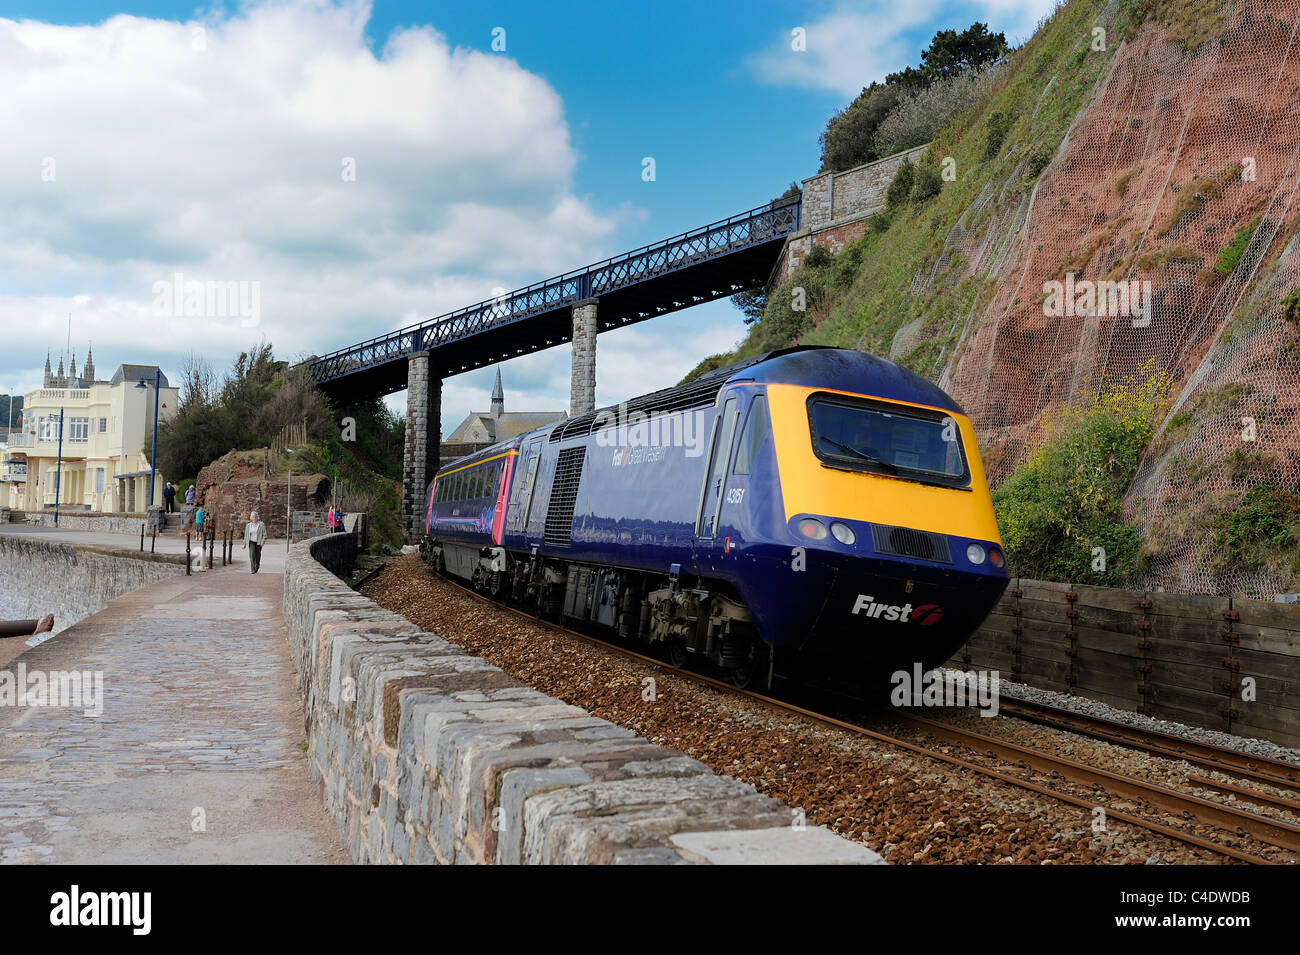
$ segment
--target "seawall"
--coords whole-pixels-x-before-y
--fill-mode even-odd
[[[184,558],[163,555],[143,555],[0,534],[0,616],[9,619],[38,618],[52,612],[55,618],[55,632],[59,632],[99,611],[112,599],[149,584],[185,573]]]
[[[791,809],[679,752],[651,744],[624,729],[538,691],[352,591],[334,574],[348,572],[356,555],[354,535],[335,534],[292,545],[284,572],[284,618],[303,693],[309,771],[350,855],[357,862],[450,863],[763,863],[880,864],[879,855],[821,828],[795,825]]]

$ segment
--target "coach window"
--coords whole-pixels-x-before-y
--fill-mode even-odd
[[[758,395],[752,401],[737,450],[733,473],[737,475],[748,475],[760,448],[770,432],[770,423],[766,406],[766,399],[764,395]]]

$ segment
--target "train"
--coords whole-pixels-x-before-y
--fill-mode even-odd
[[[852,350],[803,346],[774,351],[718,368],[689,382],[566,419],[495,444],[441,467],[429,489],[421,553],[436,571],[465,581],[475,589],[543,616],[655,647],[675,666],[711,667],[737,685],[770,687],[776,677],[834,674],[873,689],[898,671],[928,670],[946,661],[981,624],[1009,583],[1008,570],[972,423],[955,401],[934,383],[883,358]]]

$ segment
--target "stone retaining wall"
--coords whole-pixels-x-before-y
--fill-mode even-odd
[[[108,533],[139,534],[141,526],[147,522],[147,514],[119,513],[80,512],[60,511],[57,526],[64,530],[90,531]],[[29,523],[39,526],[55,527],[54,510],[36,512],[27,512],[23,519],[23,523]]]
[[[20,619],[39,618],[50,612],[55,616],[55,632],[59,632],[99,611],[112,599],[161,580],[184,574],[184,558],[171,555],[139,555],[0,534],[0,619]]]
[[[456,863],[881,863],[879,855],[819,827],[794,828],[791,809],[679,752],[656,746],[617,726],[531,688],[349,589],[331,572],[348,573],[355,554],[354,536],[338,533],[291,546],[285,569],[284,616],[303,692],[310,772],[352,858],[359,862]]]

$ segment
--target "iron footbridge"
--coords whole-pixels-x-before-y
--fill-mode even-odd
[[[397,392],[407,387],[408,357],[429,350],[432,369],[442,376],[456,374],[568,342],[572,336],[571,307],[596,298],[598,330],[610,330],[767,284],[787,236],[799,230],[801,201],[795,197],[773,202],[708,225],[387,334],[307,361],[312,379],[334,397],[350,401]]]

